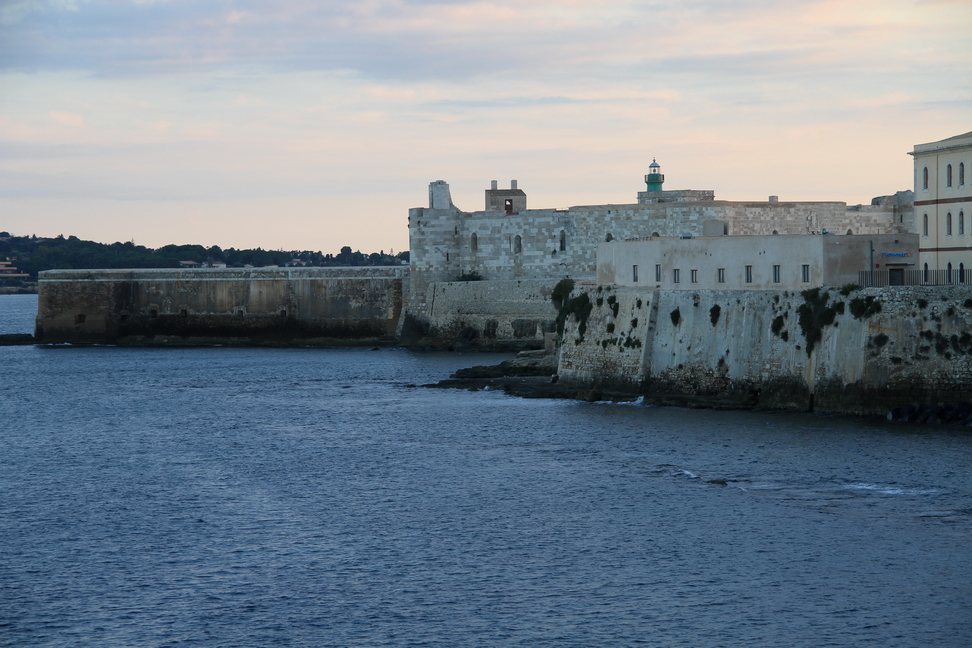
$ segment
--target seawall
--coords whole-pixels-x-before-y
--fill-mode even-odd
[[[892,287],[855,290],[843,296],[838,288],[820,288],[816,295],[794,291],[673,291],[600,287],[587,290],[592,306],[583,335],[577,316],[568,317],[564,332],[558,374],[560,380],[572,384],[619,389],[658,396],[684,396],[688,405],[696,397],[714,405],[767,407],[775,409],[881,415],[893,408],[915,403],[942,404],[972,399],[972,288],[965,286],[943,287]]]
[[[437,282],[429,284],[420,308],[409,312],[402,333],[402,338],[406,343],[442,347],[469,346],[481,348],[510,349],[539,348],[543,345],[545,335],[555,332],[556,311],[550,299],[555,280],[524,280],[451,282]]]
[[[34,337],[41,343],[196,343],[217,342],[258,343],[393,343],[402,313],[403,297],[408,291],[408,268],[371,267],[367,268],[285,268],[161,270],[54,270],[40,273],[38,312]]]

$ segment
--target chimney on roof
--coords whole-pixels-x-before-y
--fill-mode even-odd
[[[496,180],[492,180],[491,183],[491,190],[496,191],[498,188],[498,183]]]
[[[511,190],[516,190],[517,188],[517,180],[513,179],[515,180],[511,180]]]

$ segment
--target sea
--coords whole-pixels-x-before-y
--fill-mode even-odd
[[[138,348],[58,345],[0,347],[0,646],[450,647],[972,647],[972,434],[963,427],[892,424],[882,420],[792,413],[701,410],[509,397],[498,392],[423,388],[468,365],[496,363],[509,355],[356,348]],[[37,296],[0,296],[0,333],[32,332]]]

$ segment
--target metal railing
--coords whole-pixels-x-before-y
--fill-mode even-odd
[[[858,284],[864,287],[880,287],[900,285],[905,286],[940,286],[972,283],[972,269],[956,270],[916,270],[893,269],[889,270],[859,271]]]

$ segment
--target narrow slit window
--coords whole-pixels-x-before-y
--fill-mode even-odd
[[[690,272],[690,277],[691,283],[698,283],[698,270],[693,268]]]
[[[673,269],[673,273],[672,277],[673,279],[673,283],[680,283],[680,269],[675,268],[677,269]]]
[[[721,268],[717,269],[717,282],[721,284],[721,283],[725,283],[725,270],[724,268]]]
[[[753,271],[752,273],[753,265],[745,265],[745,283],[752,283],[753,279]]]
[[[655,281],[657,282],[661,282],[662,278],[662,269],[660,264],[656,264],[655,267]]]
[[[633,283],[637,283],[639,281],[638,274],[638,265],[633,265],[632,268],[632,277]]]
[[[810,279],[810,264],[802,264],[801,277],[803,283],[809,283]]]
[[[781,279],[781,266],[774,264],[773,267],[773,283],[780,283]]]

